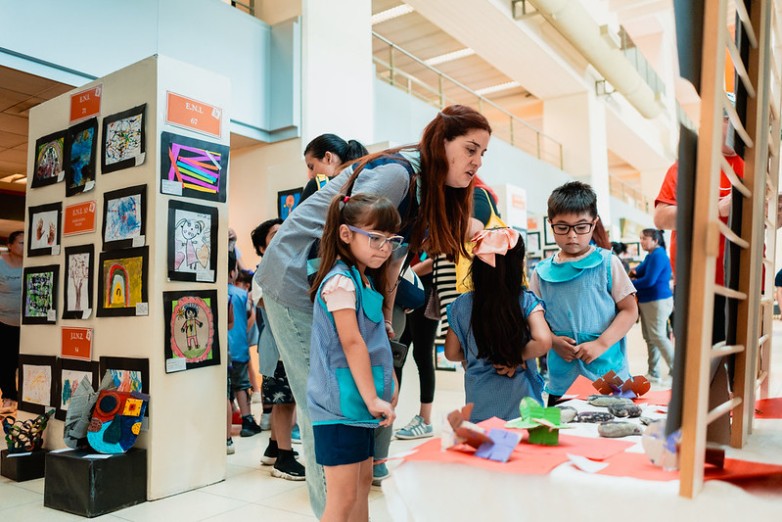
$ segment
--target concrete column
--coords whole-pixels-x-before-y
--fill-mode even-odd
[[[543,125],[543,132],[564,144],[564,171],[576,178],[592,185],[598,196],[598,211],[606,227],[610,221],[610,204],[605,106],[603,100],[595,96],[594,92],[584,92],[552,99],[544,100]]]
[[[321,0],[302,0],[302,145],[322,133],[330,132],[347,139],[356,139],[366,144],[374,142],[373,131],[374,68],[372,62],[371,3],[364,0],[341,0],[337,2],[325,2]]]

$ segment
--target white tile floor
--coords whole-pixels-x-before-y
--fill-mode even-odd
[[[268,467],[259,465],[259,459],[268,441],[268,431],[250,438],[235,437],[236,454],[228,457],[227,478],[223,482],[175,496],[138,505],[96,518],[94,520],[166,521],[177,522],[208,520],[216,521],[267,520],[278,522],[315,520],[310,510],[306,487],[303,482],[292,482],[271,477]],[[81,517],[43,507],[43,479],[17,483],[0,476],[0,520],[26,522],[76,520]],[[435,431],[439,432],[439,424],[446,413],[464,404],[462,372],[437,372],[437,384],[434,409]],[[418,410],[418,385],[415,365],[411,356],[405,369],[405,378],[398,408],[398,427],[403,426]],[[629,335],[630,366],[633,373],[644,374],[646,369],[646,353],[639,326],[635,325]],[[373,487],[370,496],[370,511],[373,522],[383,522],[391,520],[381,488]],[[782,396],[782,354],[777,348],[774,359],[776,379],[772,380],[771,396]],[[407,451],[421,441],[395,441],[391,445],[391,455]],[[782,341],[782,323],[775,321],[775,347]],[[390,461],[389,466],[392,472],[398,461]]]

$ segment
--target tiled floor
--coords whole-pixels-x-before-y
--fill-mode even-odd
[[[190,492],[120,510],[93,520],[167,521],[174,522],[205,520],[216,521],[267,520],[278,522],[315,520],[310,510],[306,487],[303,482],[292,482],[270,477],[269,467],[259,465],[259,458],[268,441],[268,431],[250,438],[235,437],[236,454],[228,457],[227,476],[225,481]],[[19,483],[0,477],[0,520],[25,522],[75,520],[80,517],[43,507],[43,479]],[[463,404],[464,396],[461,372],[437,372],[437,388],[434,411],[435,431],[439,431],[439,424],[446,413]],[[397,426],[402,427],[418,410],[418,386],[416,368],[411,356],[405,369],[405,378],[398,408]],[[639,326],[635,325],[629,336],[630,367],[635,374],[644,374],[646,369],[646,353]],[[370,511],[373,522],[383,522],[391,520],[381,488],[373,487],[370,496]],[[772,379],[772,396],[782,396],[782,354],[777,348],[774,359],[776,379]],[[391,445],[391,455],[406,452],[421,441],[395,441]],[[782,323],[775,321],[775,347],[782,341]],[[388,464],[392,471],[399,461],[392,461]]]

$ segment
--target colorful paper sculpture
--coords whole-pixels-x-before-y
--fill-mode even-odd
[[[114,454],[124,453],[133,446],[140,431],[149,396],[143,393],[114,390],[102,390],[99,394],[87,432],[87,439],[90,445],[99,453]]]
[[[600,393],[604,395],[617,395],[623,397],[633,398],[642,396],[650,390],[651,385],[645,377],[641,376],[633,376],[626,381],[622,379],[612,370],[611,370],[592,383],[595,389]]]
[[[469,403],[460,410],[455,410],[448,415],[449,424],[443,427],[443,448],[448,449],[463,444],[468,445],[476,449],[474,456],[498,462],[507,462],[521,439],[520,434],[496,428],[492,428],[488,433],[485,429],[468,421],[473,407],[473,403]]]
[[[507,462],[509,459],[514,449],[519,443],[521,439],[521,434],[495,428],[489,431],[488,436],[491,440],[480,445],[477,449],[475,455],[478,457],[499,462]]]
[[[41,449],[43,445],[43,433],[47,426],[48,421],[56,410],[52,409],[31,420],[21,421],[12,416],[8,416],[3,419],[2,424],[9,453],[19,453],[36,451]]]
[[[505,426],[511,428],[527,429],[529,434],[529,443],[541,445],[558,445],[559,429],[570,427],[561,423],[561,410],[556,407],[544,407],[531,397],[525,397],[520,402],[520,418],[509,421]]]

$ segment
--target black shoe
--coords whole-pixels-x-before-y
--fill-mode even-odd
[[[242,418],[242,428],[240,434],[241,437],[250,437],[262,432],[261,428],[255,421],[252,415],[248,415]]]
[[[275,477],[293,481],[303,481],[306,479],[305,474],[305,467],[295,459],[293,450],[279,450],[279,455],[270,474]]]
[[[277,460],[280,451],[276,440],[272,440],[270,439],[269,443],[262,456],[260,461],[262,465],[274,465]],[[298,452],[292,450],[294,458],[298,458],[299,454]]]

